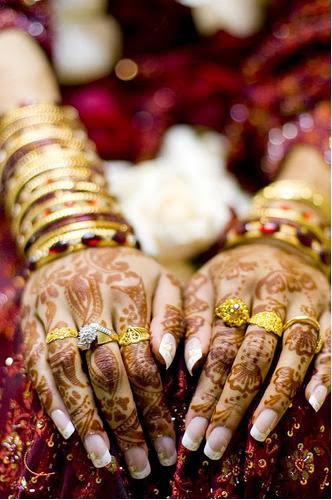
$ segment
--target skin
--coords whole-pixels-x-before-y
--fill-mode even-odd
[[[330,292],[327,278],[292,247],[285,245],[275,246],[271,240],[258,244],[249,244],[226,251],[216,256],[194,275],[185,290],[185,315],[187,328],[186,333],[185,358],[190,372],[190,347],[194,338],[201,347],[202,354],[195,364],[195,368],[202,365],[202,371],[186,417],[186,428],[194,441],[201,442],[204,436],[208,441],[213,430],[223,428],[223,436],[217,448],[226,447],[239,425],[253,399],[262,386],[271,366],[279,339],[276,335],[254,325],[238,327],[230,327],[214,315],[214,308],[230,297],[240,297],[247,305],[251,315],[264,311],[275,311],[284,322],[296,316],[309,316],[319,320],[324,344],[321,352],[315,356],[317,333],[313,326],[297,323],[283,334],[283,347],[277,364],[266,390],[253,415],[253,424],[266,408],[275,412],[275,418],[269,429],[270,433],[285,413],[294,396],[301,386],[310,364],[314,361],[315,371],[304,391],[308,402],[318,386],[325,394],[320,403],[320,407],[330,390]],[[302,179],[326,196],[329,192],[329,170],[318,153],[305,145],[292,150],[281,171],[280,179]],[[292,201],[293,208],[302,208],[300,203]],[[197,416],[202,418],[195,423],[196,427],[190,425]]]
[[[101,417],[94,402],[94,395],[99,399],[103,416],[111,427],[120,449],[124,452],[133,447],[142,447],[147,450],[142,427],[144,426],[153,442],[160,436],[175,438],[171,417],[164,398],[162,384],[156,359],[162,360],[158,350],[163,333],[174,332],[177,342],[183,334],[183,321],[180,289],[176,280],[156,262],[135,250],[123,248],[88,249],[52,262],[32,274],[25,290],[22,303],[22,329],[24,333],[26,367],[46,411],[51,415],[55,409],[60,409],[69,415],[83,442],[89,434],[99,434],[108,442]],[[89,373],[83,370],[81,355],[75,338],[54,341],[46,345],[45,338],[48,331],[63,327],[78,328],[95,321],[119,333],[125,330],[129,325],[148,328],[151,332],[151,340],[121,347],[115,341],[100,345],[96,343],[85,354]],[[143,422],[138,421],[137,408],[142,412]]]

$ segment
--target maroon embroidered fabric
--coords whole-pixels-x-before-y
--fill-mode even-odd
[[[327,123],[329,112],[324,101],[328,99],[329,87],[328,65],[329,7],[327,0],[271,2],[270,15],[263,32],[249,39],[238,40],[223,32],[202,41],[195,32],[189,10],[170,0],[158,0],[156,10],[149,10],[149,1],[120,0],[112,2],[110,8],[127,34],[124,55],[135,58],[140,68],[138,77],[131,82],[119,82],[114,75],[89,85],[67,89],[64,93],[64,100],[77,106],[92,138],[96,141],[99,153],[106,157],[135,160],[150,157],[157,151],[164,130],[173,123],[182,122],[209,127],[226,132],[231,140],[232,168],[253,189],[274,175],[292,140],[310,142],[326,153]],[[184,427],[184,417],[198,374],[193,381],[185,369],[181,348],[170,372],[162,373],[165,388],[177,432],[179,450],[177,467],[160,467],[152,448],[149,453],[153,473],[144,481],[134,481],[129,478],[120,455],[114,445],[112,452],[118,457],[119,467],[116,473],[94,469],[76,435],[66,441],[60,436],[43,410],[24,372],[19,324],[19,303],[24,284],[22,264],[16,254],[14,242],[10,239],[8,224],[0,213],[0,486],[0,497],[29,498],[330,498],[330,408],[328,400],[317,414],[305,400],[301,389],[286,415],[265,443],[258,443],[250,437],[250,410],[221,461],[211,462],[202,452],[190,453],[180,445]],[[0,1],[0,27],[17,26],[34,33],[46,49],[50,41],[48,1]],[[143,28],[146,15],[152,23],[168,18],[172,21],[156,33]],[[282,146],[281,156],[272,156],[276,151],[271,146]],[[252,409],[259,399],[258,394]]]

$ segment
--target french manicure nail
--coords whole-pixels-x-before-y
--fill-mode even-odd
[[[105,443],[105,442],[101,436],[97,434],[88,435],[85,440],[85,446],[91,460],[93,464],[96,468],[101,468],[106,466],[113,461],[115,461],[115,457],[111,455]]]
[[[201,344],[198,338],[193,338],[188,341],[188,342],[186,346],[187,360],[187,367],[190,374],[191,375],[192,375],[192,371],[195,365],[200,358],[201,360],[202,354]]]
[[[146,452],[144,448],[138,447],[134,447],[129,449],[125,452],[125,457],[128,467],[129,471],[131,475],[134,479],[143,479],[149,475],[151,471],[151,469]]]
[[[253,438],[258,441],[263,442],[271,431],[278,418],[278,414],[273,410],[269,409],[265,409],[260,413],[251,429],[250,433]]]
[[[51,417],[55,425],[64,438],[67,439],[74,433],[75,429],[74,425],[73,424],[69,418],[62,410],[58,409],[56,410],[55,410],[51,413]]]
[[[163,466],[171,466],[176,463],[177,455],[175,444],[174,440],[172,438],[165,436],[156,439],[154,443],[156,450],[158,455],[159,461]]]
[[[205,434],[206,429],[208,425],[208,420],[203,417],[194,417],[190,422],[184,434],[182,439],[182,443],[184,447],[191,451],[196,451],[199,447],[202,441]]]
[[[165,361],[166,369],[167,370],[170,366],[174,358],[176,350],[176,341],[173,335],[169,333],[167,333],[163,335],[160,345],[159,349],[159,353]]]
[[[213,429],[208,438],[205,446],[204,451],[205,455],[212,460],[219,460],[223,455],[232,436],[231,432],[228,428],[219,426]]]
[[[327,395],[327,388],[323,385],[318,385],[312,394],[309,399],[309,403],[313,408],[316,412],[318,412],[324,402]]]

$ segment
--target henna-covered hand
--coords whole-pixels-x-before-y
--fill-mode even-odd
[[[319,410],[330,390],[330,330],[329,283],[322,273],[302,261],[299,256],[266,244],[252,244],[227,251],[215,257],[193,277],[185,292],[185,314],[187,327],[185,351],[185,358],[189,372],[204,362],[202,372],[186,418],[186,430],[183,440],[184,446],[193,451],[197,450],[205,435],[206,441],[204,452],[208,457],[215,460],[220,459],[251,402],[262,386],[270,368],[279,339],[276,335],[254,325],[238,328],[226,326],[222,320],[214,316],[214,308],[230,297],[240,297],[247,305],[251,315],[264,311],[274,311],[281,317],[283,322],[296,316],[308,316],[319,320],[324,344],[321,353],[315,356],[317,330],[308,324],[297,323],[286,330],[283,336],[283,348],[270,382],[253,416],[252,437],[263,442],[287,410],[292,399],[302,384],[309,365],[315,357],[315,371],[305,391],[306,398],[315,411]]]
[[[159,371],[155,359],[169,367],[174,358],[178,342],[183,335],[184,325],[182,309],[182,296],[179,282],[154,261],[135,250],[122,248],[108,249],[88,249],[50,263],[33,274],[28,281],[22,304],[22,329],[24,334],[26,367],[44,407],[64,437],[68,438],[76,429],[96,467],[107,466],[111,461],[109,438],[104,429],[102,416],[106,419],[127,462],[131,475],[137,479],[145,477],[150,471],[145,440],[137,409],[141,411],[143,418],[142,425],[147,431],[155,447],[162,465],[173,465],[176,460],[175,435],[170,415],[165,400]],[[75,338],[54,341],[49,344],[45,343],[46,334],[56,328],[67,327],[78,328],[93,321],[121,333],[130,325],[148,328],[151,332],[150,340],[120,348],[116,342],[92,346],[86,353],[88,372],[84,371],[81,355]],[[94,398],[99,400],[103,415],[98,414]]]

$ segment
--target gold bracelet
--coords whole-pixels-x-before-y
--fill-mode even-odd
[[[21,131],[28,128],[33,128],[40,126],[50,125],[70,127],[74,130],[84,130],[83,125],[77,120],[69,120],[58,114],[54,114],[50,115],[42,114],[44,115],[36,115],[23,118],[11,123],[3,129],[0,133],[0,148],[4,146],[8,140],[11,140],[19,134],[23,132]]]
[[[103,207],[73,207],[60,210],[56,213],[51,214],[40,221],[31,228],[31,230],[24,234],[20,234],[18,238],[18,243],[19,247],[24,248],[31,238],[49,225],[56,222],[68,217],[97,214],[103,215],[108,213],[111,214],[110,207],[105,206]]]
[[[72,206],[68,207],[65,202],[58,200],[57,205],[53,205],[53,209],[44,209],[42,212],[40,208],[38,211],[39,206],[35,207],[35,212],[33,217],[29,211],[19,230],[19,234],[25,236],[29,231],[33,231],[34,227],[38,226],[41,220],[45,220],[45,218],[49,217],[53,214],[57,213],[61,213],[62,211],[71,209],[81,210],[84,215],[86,209],[88,209],[92,206],[89,200],[78,200]],[[113,204],[109,199],[97,199],[93,206],[94,210],[100,210],[101,214],[106,210],[112,212]]]
[[[20,178],[18,182],[11,185],[9,187],[5,197],[5,207],[8,214],[11,214],[11,209],[16,202],[21,191],[25,187],[31,191],[41,184],[49,184],[55,180],[65,179],[65,178],[81,180],[89,180],[94,182],[100,186],[104,185],[105,181],[104,177],[96,174],[89,168],[55,168],[44,166],[49,169],[45,171],[40,168],[38,175],[34,175],[34,177]]]
[[[113,208],[116,203],[113,197],[106,193],[75,192],[69,191],[67,192],[60,192],[54,193],[54,197],[36,205],[30,203],[28,210],[20,216],[16,216],[12,225],[12,232],[17,235],[22,222],[22,230],[24,226],[24,219],[27,217],[32,224],[38,215],[45,216],[45,211],[50,211],[50,213],[66,203],[71,202],[96,202],[103,200],[106,204],[106,202]]]
[[[40,236],[37,241],[33,243],[27,251],[27,257],[38,252],[41,247],[47,244],[47,245],[51,246],[50,241],[52,240],[56,241],[64,237],[70,233],[74,233],[77,231],[81,231],[90,232],[96,229],[114,229],[117,231],[125,232],[129,231],[128,225],[120,222],[112,221],[104,219],[100,220],[88,220],[77,222],[72,222],[64,225],[56,229],[52,230],[44,235]]]
[[[274,239],[282,242],[294,247],[305,255],[309,256],[314,262],[325,274],[329,275],[330,267],[321,260],[321,252],[325,249],[317,241],[317,248],[310,248],[302,245],[299,241],[296,235],[296,228],[292,226],[288,226],[287,224],[279,224],[280,229],[272,234],[263,234],[260,230],[261,225],[260,221],[257,221],[249,223],[250,227],[245,234],[240,235],[234,234],[232,230],[227,234],[226,239],[225,249],[233,248],[240,245],[245,244],[262,241],[266,241],[266,238]]]
[[[283,180],[277,181],[265,187],[254,196],[253,201],[253,208],[260,208],[265,201],[278,200],[286,200],[302,202],[311,206],[316,209],[320,210],[329,221],[330,219],[330,204],[321,193],[315,192],[312,188],[302,181]]]
[[[60,181],[47,185],[42,185],[38,187],[33,191],[26,192],[24,197],[22,196],[23,192],[21,190],[20,199],[14,206],[10,215],[16,220],[22,218],[27,210],[39,199],[51,193],[57,194],[71,192],[85,192],[95,194],[108,195],[108,193],[95,183],[82,181],[75,182],[71,181]]]
[[[70,121],[79,119],[79,115],[77,110],[71,106],[60,106],[55,104],[49,103],[38,103],[15,108],[7,112],[0,120],[0,132],[13,122],[36,115],[40,115],[59,116]]]
[[[317,223],[311,223],[300,215],[294,210],[284,210],[276,208],[266,208],[258,210],[252,210],[249,215],[248,220],[255,220],[259,219],[263,223],[269,219],[281,219],[285,221],[291,221],[295,222],[308,229],[318,237],[321,241],[325,241],[329,239],[329,238]]]

